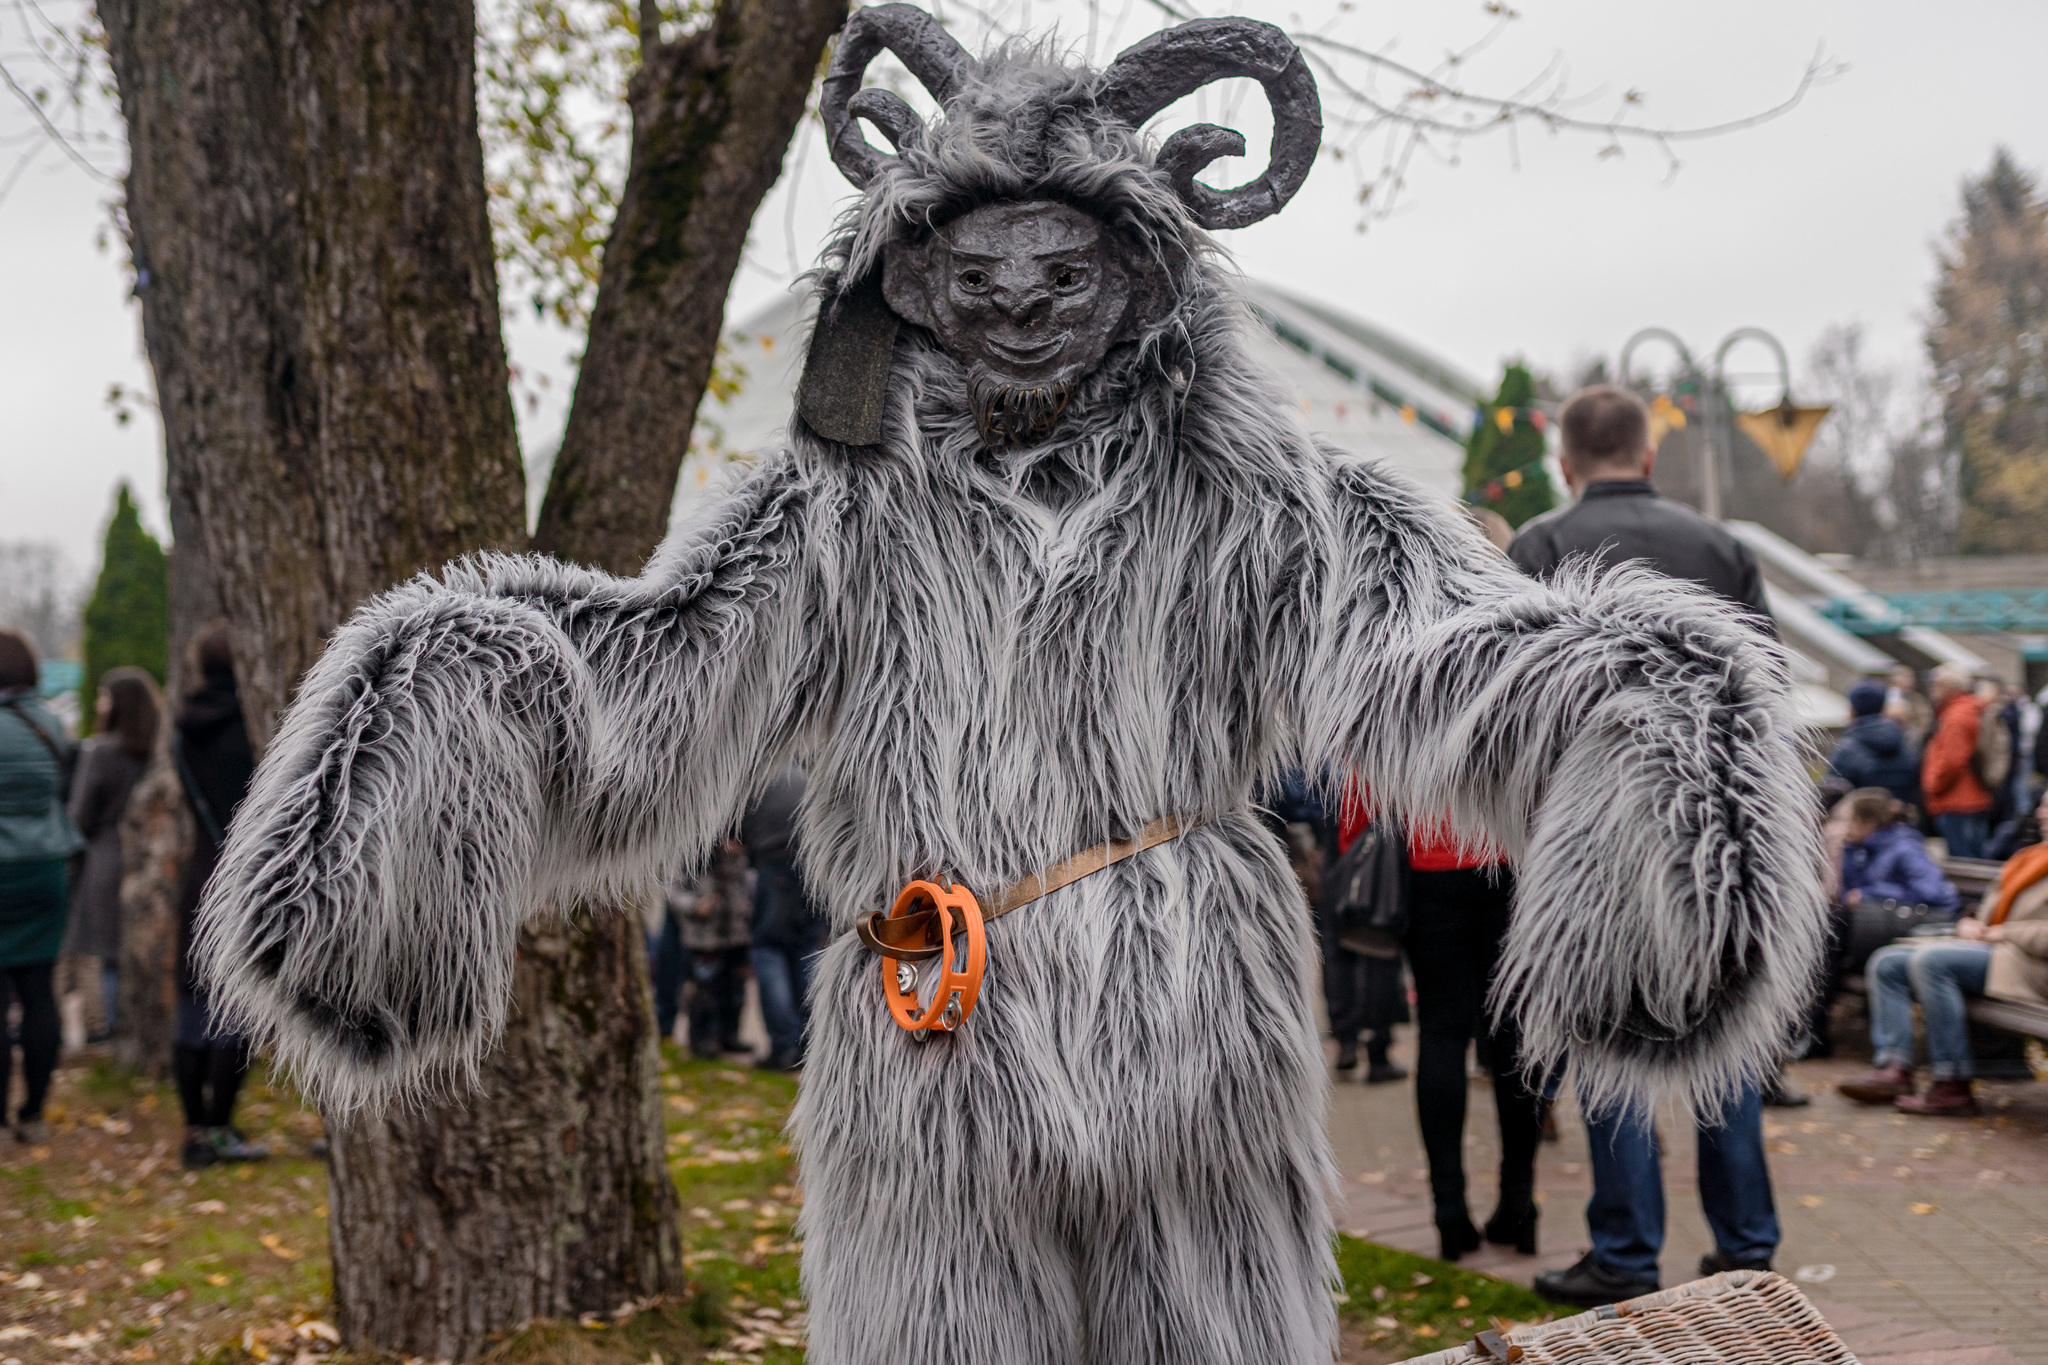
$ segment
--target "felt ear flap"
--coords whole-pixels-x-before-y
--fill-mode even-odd
[[[875,270],[822,305],[797,391],[797,411],[807,425],[823,438],[851,446],[874,446],[881,442],[886,388],[900,321],[884,296],[882,271]]]
[[[1179,302],[1178,291],[1168,270],[1152,259],[1132,260],[1127,257],[1131,292],[1123,322],[1113,344],[1139,337],[1170,315]]]

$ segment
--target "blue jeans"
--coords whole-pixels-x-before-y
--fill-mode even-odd
[[[1988,833],[1988,817],[1987,813],[1957,814],[1938,814],[1934,818],[1937,830],[1946,843],[1948,855],[1952,857],[1976,859],[1983,857]]]
[[[1965,1012],[1965,997],[1983,995],[1993,952],[1990,944],[1966,942],[1891,946],[1879,949],[1870,959],[1865,972],[1870,990],[1871,1033],[1876,1067],[1913,1066],[1914,1043],[1913,1002],[1918,999],[1925,1029],[1932,1076],[1936,1081],[1970,1079],[1974,1068]]]
[[[1612,1112],[1586,1116],[1595,1188],[1585,1215],[1597,1263],[1621,1277],[1645,1284],[1659,1281],[1659,1260],[1665,1232],[1665,1211],[1658,1139],[1647,1114]],[[1732,1261],[1769,1259],[1780,1239],[1762,1136],[1760,1090],[1752,1085],[1741,1094],[1716,1126],[1700,1125],[1697,1135],[1699,1197],[1719,1250]]]
[[[757,943],[752,949],[752,960],[765,1027],[770,1039],[772,1056],[794,1060],[802,1055],[809,1014],[808,998],[818,952],[814,949],[799,950]]]

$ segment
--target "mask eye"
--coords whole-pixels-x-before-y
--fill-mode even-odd
[[[1065,265],[1056,268],[1052,280],[1052,286],[1055,291],[1064,294],[1072,294],[1086,287],[1089,282],[1089,272],[1085,266]]]
[[[979,268],[969,268],[958,272],[957,283],[963,292],[976,295],[987,293],[991,286],[992,281],[988,272]]]

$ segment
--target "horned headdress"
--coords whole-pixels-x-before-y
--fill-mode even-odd
[[[881,440],[882,400],[895,338],[904,320],[946,330],[919,294],[909,262],[884,266],[889,249],[926,241],[949,221],[991,205],[1070,206],[1110,226],[1133,275],[1121,313],[1103,325],[1111,333],[1069,350],[1078,365],[1154,322],[1170,307],[1179,268],[1195,247],[1196,230],[1242,228],[1278,212],[1302,185],[1321,143],[1321,114],[1314,81],[1296,45],[1274,26],[1243,18],[1197,20],[1153,35],[1125,51],[1103,72],[1053,65],[1006,49],[978,62],[931,16],[905,4],[858,10],[848,22],[823,85],[821,106],[834,163],[864,195],[836,249],[797,407],[818,435],[861,447]],[[1218,158],[1245,154],[1242,134],[1208,123],[1180,129],[1151,151],[1140,131],[1162,109],[1207,84],[1234,76],[1260,81],[1271,106],[1274,127],[1267,169],[1251,184],[1219,191],[1194,177]],[[940,105],[940,115],[928,123],[891,90],[861,85],[868,67],[885,49],[895,55]],[[884,151],[867,141],[862,121],[881,131],[894,150]],[[1016,392],[1058,395],[1062,386],[1023,383]],[[1028,215],[1012,215],[1005,230],[1016,231]],[[1019,434],[998,424],[988,435]]]

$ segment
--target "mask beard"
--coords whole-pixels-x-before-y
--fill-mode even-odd
[[[1067,405],[1074,387],[1070,381],[1027,386],[1000,379],[977,365],[969,379],[969,395],[976,423],[984,442],[990,447],[1040,440],[1049,435]]]

